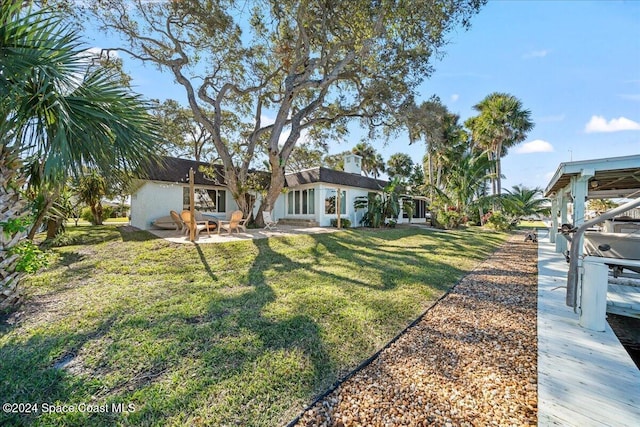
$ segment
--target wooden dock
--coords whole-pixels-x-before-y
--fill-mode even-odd
[[[631,426],[636,427],[640,425],[640,372],[608,325],[605,332],[593,332],[578,326],[578,315],[565,305],[567,265],[562,255],[554,252],[554,246],[545,239],[539,242],[538,261],[538,406],[540,426]]]
[[[635,318],[640,318],[640,287],[636,286],[609,283],[607,297],[607,312]]]

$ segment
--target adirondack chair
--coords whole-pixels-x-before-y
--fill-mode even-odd
[[[191,228],[191,212],[188,210],[183,210],[180,216],[185,226],[185,234],[189,233]],[[195,235],[198,236],[202,230],[206,230],[208,235],[211,235],[207,221],[195,221]]]
[[[239,234],[241,229],[246,232],[245,224],[248,219],[243,218],[243,214],[241,210],[237,210],[232,212],[230,219],[227,221],[220,221],[218,233],[220,233],[220,230],[224,229],[228,230],[229,236],[234,229]]]
[[[172,210],[170,212],[170,217],[175,225],[176,229],[176,231],[180,231],[184,229],[185,227],[184,223],[179,215],[176,211]]]
[[[278,219],[274,221],[272,217],[270,212],[264,211],[262,213],[265,225],[264,229],[267,229],[272,230],[277,228]]]

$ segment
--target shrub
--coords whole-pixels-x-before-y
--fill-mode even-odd
[[[31,242],[26,240],[8,250],[10,255],[18,255],[19,259],[16,265],[16,271],[30,273],[34,273],[41,268],[46,267],[49,263],[49,255],[45,252],[44,252]]]
[[[94,218],[90,208],[86,207],[82,209],[80,217],[84,220],[90,222],[95,225],[97,222]],[[107,219],[105,218],[110,218],[113,211],[113,209],[109,206],[104,206],[103,209],[102,220]]]
[[[484,217],[485,221],[485,226],[492,229],[499,231],[507,231],[512,228],[512,224],[508,219],[503,213],[498,211],[499,212],[491,212],[487,213]]]
[[[458,228],[467,221],[467,217],[455,208],[451,207],[445,210],[439,210],[436,215],[437,223],[446,229],[453,229]]]
[[[349,219],[345,218],[341,218],[341,228],[350,228],[351,226],[351,222]],[[337,227],[337,219],[331,219],[331,226],[333,227]]]

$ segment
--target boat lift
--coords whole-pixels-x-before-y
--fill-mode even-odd
[[[598,245],[595,253],[602,256],[583,255],[585,232],[595,225],[614,218],[623,213],[640,206],[640,155],[561,163],[557,171],[545,191],[545,196],[552,200],[552,226],[549,240],[556,245],[556,252],[568,254],[569,262],[566,302],[580,317],[579,323],[582,327],[596,331],[604,331],[606,326],[607,296],[609,267],[628,268],[634,271],[640,271],[640,245],[635,245],[635,241],[640,242],[637,235],[630,235],[625,243],[625,233],[618,233],[615,251],[608,244]],[[585,203],[588,198],[633,198],[632,200],[593,219],[585,221],[586,210]],[[563,225],[569,222],[567,204],[573,203],[573,224],[570,250],[567,251],[568,242],[558,230],[558,216]],[[618,247],[631,248],[623,252],[618,251]]]

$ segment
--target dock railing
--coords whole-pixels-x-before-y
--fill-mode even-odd
[[[594,257],[587,257],[590,265],[585,266],[582,254],[583,235],[587,229],[599,223],[603,222],[640,205],[640,197],[630,201],[580,225],[574,234],[569,252],[569,269],[567,275],[567,284],[566,305],[573,308],[576,313],[580,308],[581,325],[586,328],[596,330],[604,330],[604,326],[606,311],[606,293],[608,269],[606,265],[606,260],[615,265],[622,265],[625,260],[617,259],[613,263],[610,258]],[[582,307],[578,303],[578,291],[583,292]],[[640,266],[640,262],[636,262],[631,266]],[[601,317],[602,321],[593,321],[597,317]],[[601,294],[604,285],[604,298]],[[594,283],[599,279],[602,283]],[[604,280],[600,279],[604,273]],[[604,311],[601,310],[604,302]],[[631,259],[625,262],[633,262]],[[582,320],[585,316],[584,325]],[[602,329],[598,328],[602,325]]]

